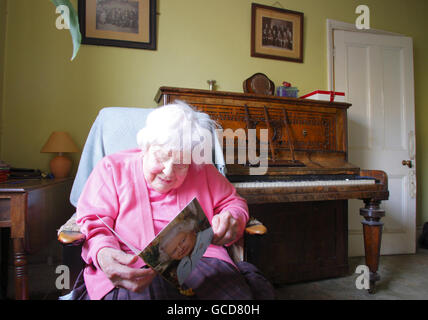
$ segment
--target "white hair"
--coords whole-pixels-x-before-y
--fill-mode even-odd
[[[211,138],[213,132],[219,126],[216,122],[210,118],[208,114],[194,110],[191,106],[181,101],[176,101],[172,104],[169,104],[158,108],[151,112],[147,117],[145,127],[137,133],[137,143],[143,153],[147,151],[150,146],[157,145],[169,151],[183,151],[191,153],[195,147],[208,143],[212,147],[212,139],[209,141],[200,137],[206,137],[208,132]]]

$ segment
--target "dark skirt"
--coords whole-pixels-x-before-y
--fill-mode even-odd
[[[135,293],[122,288],[115,288],[105,295],[103,300],[193,300],[197,299],[206,300],[230,300],[275,299],[274,287],[265,278],[254,265],[246,262],[239,262],[237,265],[239,271],[233,266],[228,263],[218,259],[212,258],[202,258],[187,280],[184,282],[183,289],[192,289],[195,295],[191,296],[186,296],[180,293],[178,289],[158,275],[155,277],[150,285],[140,293]],[[87,292],[83,277],[83,269],[75,283],[72,295],[72,300],[90,300]]]

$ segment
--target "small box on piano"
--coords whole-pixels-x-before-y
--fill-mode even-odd
[[[345,94],[344,92],[326,91],[321,90],[317,90],[302,96],[299,98],[305,99],[309,99],[326,101],[335,102],[346,102],[345,99]]]

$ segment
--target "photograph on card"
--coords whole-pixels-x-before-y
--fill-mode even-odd
[[[211,226],[202,208],[196,198],[194,198],[157,236],[140,254],[140,257],[152,268],[160,274],[171,283],[179,288],[195,267],[212,241],[213,233]]]

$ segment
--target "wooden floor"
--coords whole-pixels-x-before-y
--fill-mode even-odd
[[[410,255],[381,256],[379,272],[382,279],[378,282],[376,293],[372,295],[363,290],[357,289],[355,283],[358,274],[354,273],[357,266],[364,263],[364,257],[349,259],[349,275],[344,277],[282,286],[277,288],[278,299],[283,300],[397,300],[428,300],[428,250],[419,248],[416,254]],[[58,276],[55,271],[59,263],[60,255],[54,253],[56,249],[49,249],[53,257],[48,261],[42,256],[31,258],[28,270],[29,276],[29,292],[31,300],[57,300],[60,294],[55,285],[55,281]],[[7,294],[7,299],[14,299],[13,281],[10,281]],[[9,279],[13,279],[13,266],[9,266]]]
[[[375,294],[370,294],[365,290],[361,290],[357,289],[355,283],[359,274],[355,273],[356,267],[364,263],[364,257],[352,258],[349,259],[349,275],[345,277],[283,286],[277,289],[278,299],[285,300],[428,300],[428,249],[418,249],[416,254],[408,255],[402,255],[380,256],[380,263],[379,272],[381,279],[377,284]]]

